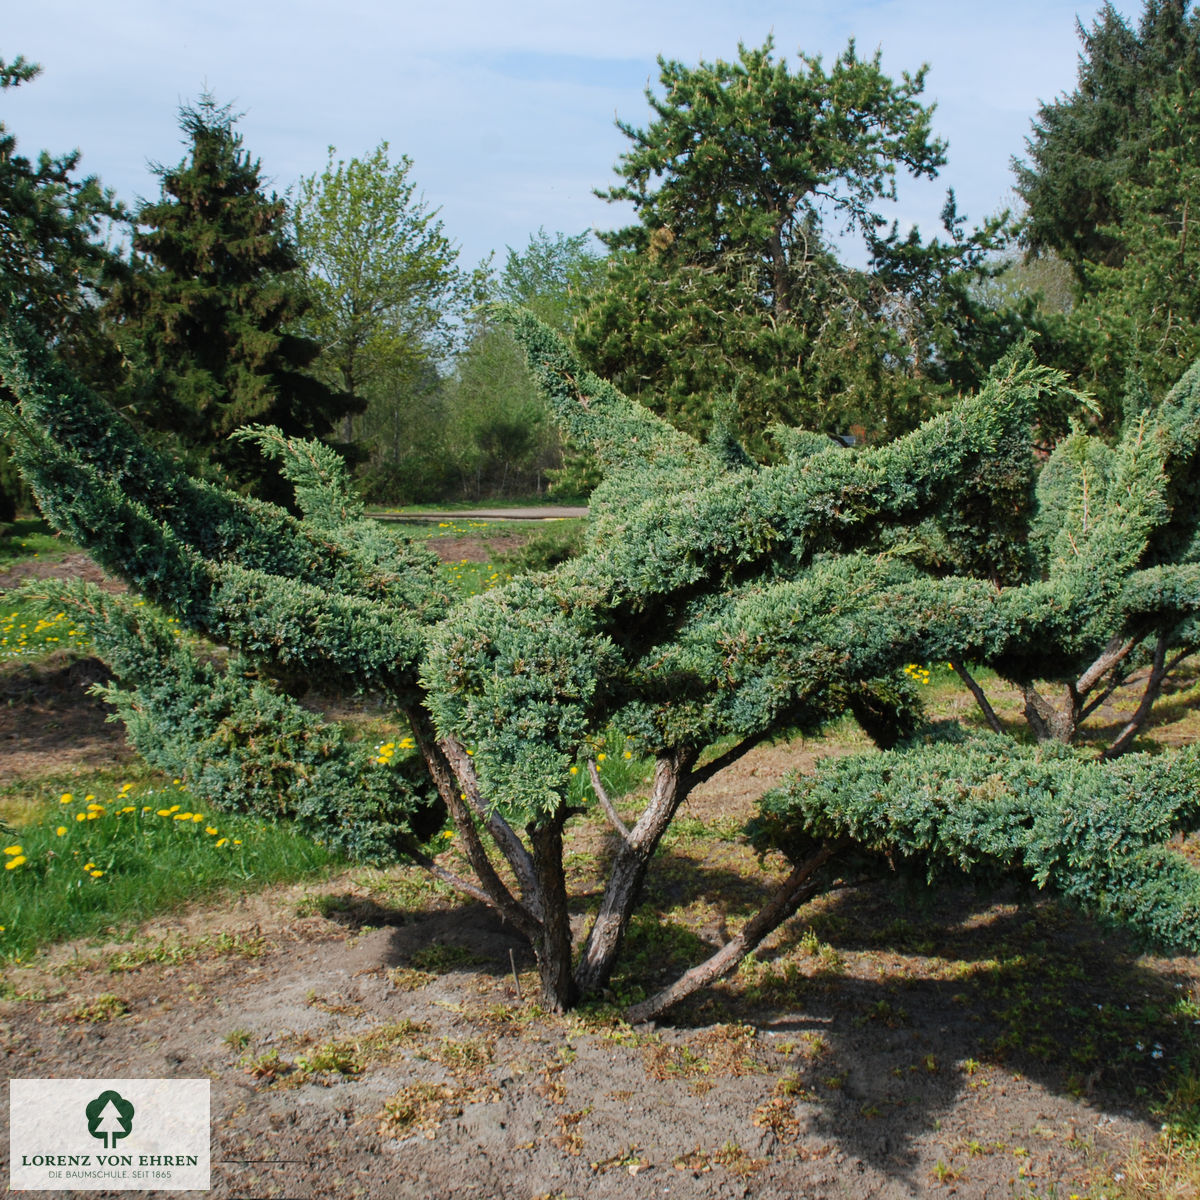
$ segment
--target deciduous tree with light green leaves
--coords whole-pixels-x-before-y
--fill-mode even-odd
[[[27,335],[5,342],[0,369],[21,407],[4,413],[21,463],[49,518],[160,608],[82,585],[60,589],[121,681],[108,692],[142,754],[185,780],[203,803],[294,817],[346,851],[368,857],[408,856],[497,910],[534,948],[546,1004],[562,1009],[604,993],[662,837],[690,791],[763,741],[854,713],[880,751],[829,766],[763,798],[752,836],[792,862],[762,911],[675,984],[632,1005],[627,1016],[645,1020],[731,968],[809,895],[896,863],[929,876],[1022,879],[1171,945],[1200,949],[1200,872],[1167,843],[1200,822],[1200,753],[1141,756],[1119,737],[1107,756],[1071,748],[1083,712],[1057,727],[1030,702],[1038,744],[926,725],[906,663],[982,663],[1041,696],[1047,679],[1063,683],[1072,702],[1110,685],[1144,652],[1156,677],[1169,657],[1194,645],[1200,581],[1195,490],[1200,474],[1200,366],[1188,373],[1159,410],[1131,414],[1125,439],[1111,451],[1069,443],[1037,481],[1031,428],[1065,383],[1022,351],[1006,357],[979,391],[891,444],[860,451],[795,432],[785,461],[766,468],[679,431],[586,370],[562,341],[529,313],[503,311],[558,422],[596,457],[605,479],[593,496],[587,544],[579,558],[461,601],[444,593],[430,554],[363,518],[340,461],[324,447],[262,428],[245,433],[296,485],[300,519],[194,481],[141,445],[99,399],[74,384]],[[370,751],[292,698],[301,683],[382,694],[409,723],[417,753],[400,768],[376,763]],[[564,833],[580,811],[571,771],[587,770],[594,789],[583,802],[609,821],[614,847],[606,883],[577,938],[564,862]],[[630,821],[606,793],[597,763],[614,729],[654,763],[650,788]],[[473,876],[451,874],[424,843],[442,820],[451,822]],[[159,612],[231,648],[228,662],[194,651]]]
[[[468,338],[443,391],[447,452],[461,483],[462,494],[475,498],[490,494],[527,494],[544,489],[549,483],[570,495],[578,495],[594,482],[592,469],[572,449],[564,447],[546,402],[531,377],[523,353],[506,326],[481,307],[467,322]],[[496,299],[526,308],[562,335],[568,334],[574,320],[602,280],[606,260],[590,246],[590,234],[548,234],[540,228],[521,252],[509,247],[504,267],[489,288]],[[570,457],[570,469],[562,470],[563,451]]]
[[[385,141],[366,158],[337,159],[332,146],[324,172],[301,178],[292,208],[292,232],[304,272],[303,287],[309,305],[304,321],[307,332],[323,348],[317,369],[361,404],[398,402],[397,393],[414,389],[430,367],[446,359],[454,342],[454,322],[473,298],[468,275],[457,266],[457,250],[446,234],[437,209],[431,208],[419,193],[408,156],[392,161]],[[352,420],[348,415],[343,426],[343,441],[352,442]]]

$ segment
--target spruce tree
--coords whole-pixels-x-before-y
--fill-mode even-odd
[[[1071,94],[1041,105],[1028,143],[1028,161],[1014,161],[1018,192],[1028,209],[1023,238],[1034,253],[1053,252],[1072,266],[1082,286],[1089,265],[1118,266],[1128,251],[1116,229],[1122,218],[1118,193],[1122,187],[1148,185],[1153,141],[1161,124],[1158,108],[1163,95],[1180,90],[1192,92],[1200,85],[1200,22],[1189,0],[1148,0],[1135,31],[1109,2],[1089,29],[1076,25],[1082,46],[1076,88]]]
[[[134,269],[129,280],[115,290],[110,307],[121,349],[133,367],[122,400],[138,425],[163,441],[192,467],[209,469],[237,486],[276,496],[283,495],[278,477],[241,442],[229,440],[234,431],[253,422],[269,422],[291,436],[326,438],[356,401],[321,382],[307,369],[319,353],[318,345],[294,332],[304,308],[290,276],[300,265],[287,236],[288,221],[285,201],[264,191],[259,162],[245,150],[231,110],[205,94],[197,104],[180,109],[180,125],[190,152],[176,167],[156,167],[161,185],[160,199],[144,203],[136,213]]]

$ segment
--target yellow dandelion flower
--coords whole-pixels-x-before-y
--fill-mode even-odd
[[[632,759],[633,756],[631,751],[626,750],[623,755],[624,759],[628,760]]]
[[[58,826],[56,829],[56,836],[64,836],[67,832],[67,827],[63,826]]]
[[[73,801],[73,794],[69,792],[63,792],[60,797],[60,803],[66,804]]]
[[[20,845],[15,845],[4,848],[3,853],[7,855],[18,855],[24,852]]]
[[[211,826],[207,826],[205,830],[206,834],[211,836],[215,836],[219,832],[217,828]]]
[[[181,810],[181,806],[177,804],[170,807],[167,811],[170,815]]]
[[[191,819],[195,823],[201,823],[205,818],[203,814],[197,814],[193,814]]]
[[[574,775],[578,774],[578,767],[573,764],[570,768],[570,775]]]
[[[24,864],[27,860],[24,855],[19,855],[10,859],[4,864],[6,870],[12,870]]]
[[[95,800],[95,794],[87,794],[84,798],[85,802],[87,802]]]
[[[89,871],[95,868],[95,864],[92,860],[84,864],[83,870]]]
[[[158,809],[155,814],[162,817],[166,817],[171,815],[170,809]]]
[[[77,822],[82,822],[87,820],[87,814],[82,812],[76,814],[75,818]]]
[[[602,752],[597,755],[597,761],[601,762],[605,761],[607,756]]]
[[[221,847],[225,846],[228,842],[228,838],[222,836],[215,844],[216,847]]]
[[[191,821],[194,815],[190,812],[177,812],[173,814],[173,819],[177,821]]]
[[[129,783],[123,784],[120,790],[120,794],[124,794],[131,790],[133,785]]]
[[[239,839],[234,839],[233,842],[234,845],[241,845],[243,844],[241,840]]]
[[[85,819],[89,821],[97,819],[103,815],[102,812],[90,811],[85,814]]]

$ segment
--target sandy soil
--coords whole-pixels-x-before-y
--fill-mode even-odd
[[[882,884],[849,889],[808,905],[738,977],[685,1004],[658,1027],[625,1027],[615,1006],[566,1017],[540,1010],[529,950],[487,910],[439,891],[413,869],[401,868],[237,895],[156,921],[110,945],[66,945],[0,976],[0,1048],[8,1077],[180,1077],[212,1080],[212,1196],[544,1200],[778,1198],[1098,1196],[1091,1183],[1123,1169],[1135,1145],[1156,1139],[1155,1103],[1172,1064],[1194,1039],[1193,1023],[1162,1018],[1172,1003],[1200,1004],[1197,961],[1140,959],[1125,943],[1051,904],[950,893],[920,898]],[[725,917],[768,889],[779,864],[759,867],[744,845],[712,837],[667,845],[655,866],[622,987],[654,987],[728,935]],[[0,669],[0,776],[36,775],[53,765],[119,759],[130,752],[83,686],[95,668],[55,661]],[[822,746],[765,747],[709,783],[680,816],[696,829],[744,818],[755,795],[790,767],[805,768]],[[654,942],[656,914],[697,911],[692,942]],[[582,826],[572,849],[590,855],[604,835]],[[0,1107],[0,1146],[6,1145],[7,1104]]]

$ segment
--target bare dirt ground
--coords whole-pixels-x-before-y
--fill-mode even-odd
[[[956,1196],[965,1198],[1115,1196],[1113,1177],[1139,1170],[1136,1147],[1156,1142],[1163,1085],[1199,1031],[1200,975],[1196,960],[1142,958],[1122,939],[1052,903],[947,891],[933,897],[882,884],[847,889],[806,906],[735,978],[686,1003],[659,1027],[626,1027],[615,1004],[564,1017],[539,1009],[530,952],[492,913],[401,869],[346,871],[328,880],[230,896],[157,921],[108,945],[63,945],[0,976],[0,1048],[8,1077],[202,1077],[212,1080],[212,1197],[317,1197],[684,1200]],[[728,936],[728,926],[769,890],[780,864],[760,865],[731,832],[750,812],[754,797],[789,768],[806,768],[828,745],[766,746],[713,780],[688,805],[654,866],[613,1001],[661,984]],[[0,778],[37,777],[52,741],[55,764],[130,753],[68,663],[0,668]],[[603,828],[580,821],[570,847],[583,919],[608,848]]]

